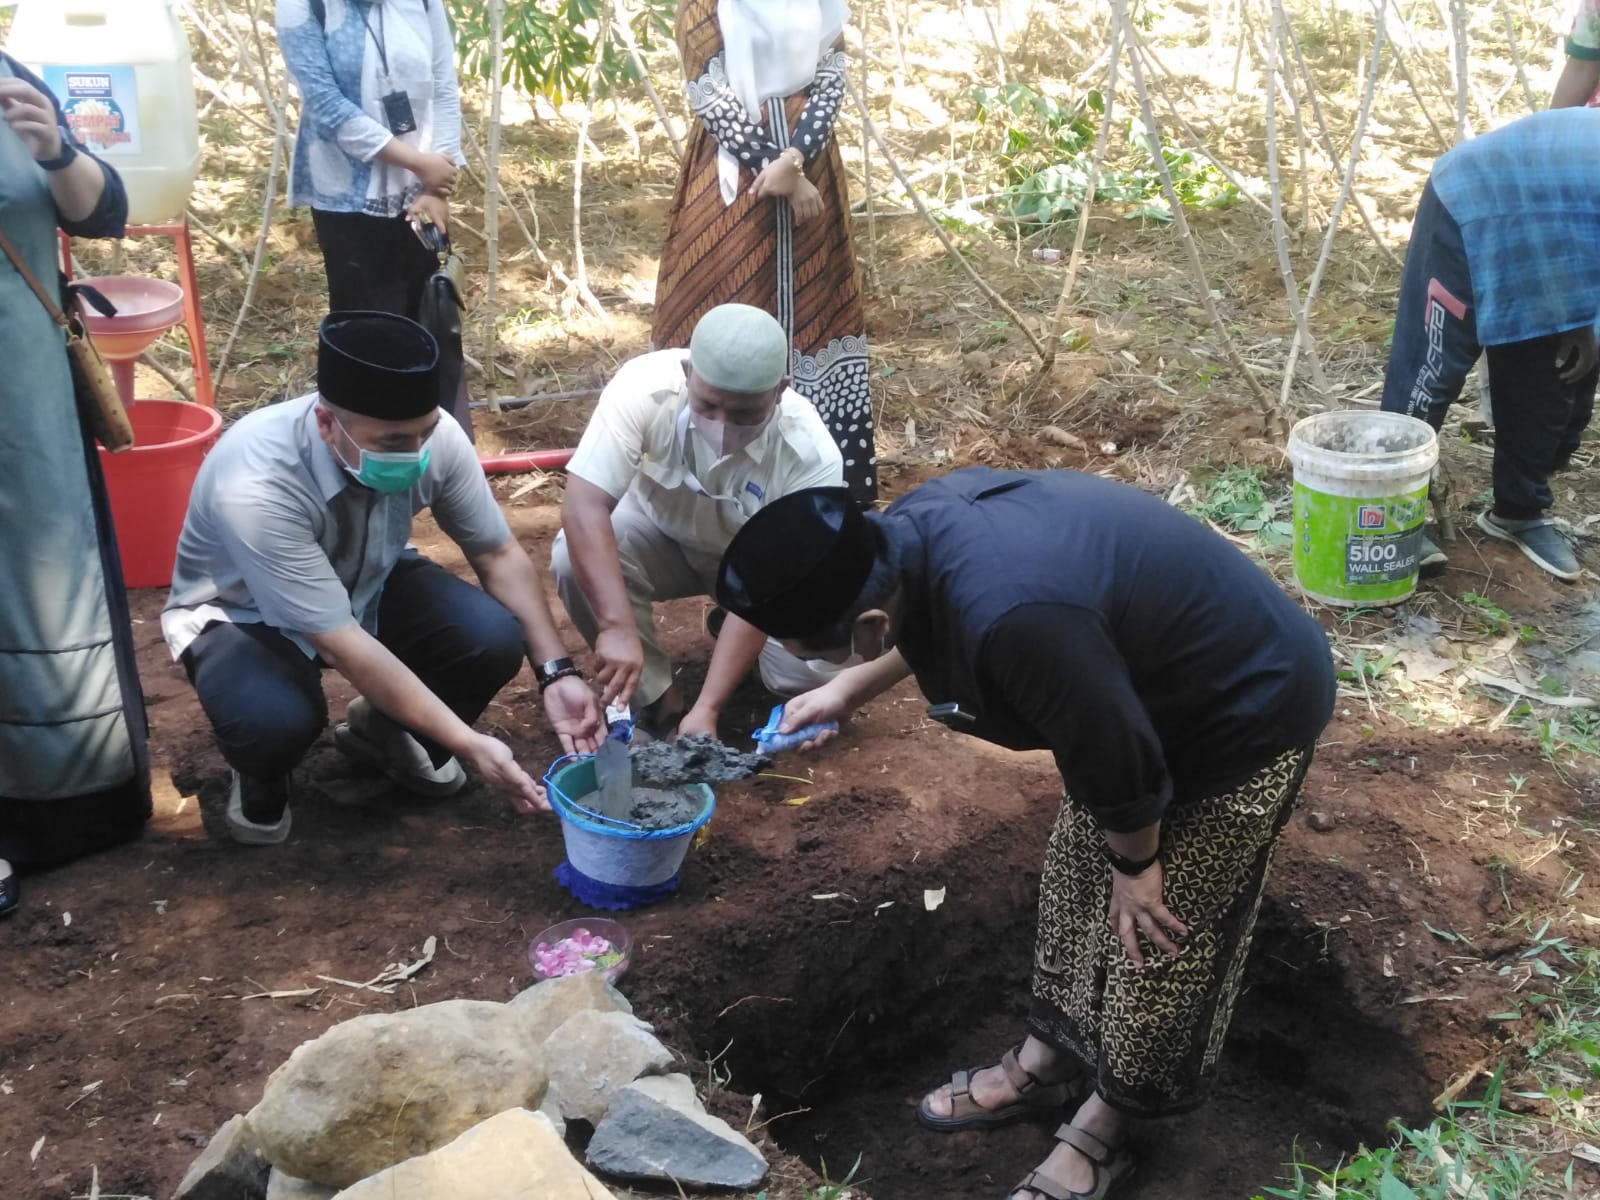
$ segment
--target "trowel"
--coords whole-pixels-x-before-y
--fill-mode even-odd
[[[629,749],[633,728],[631,710],[625,706],[613,704],[606,707],[607,735],[595,756],[595,770],[597,785],[597,811],[602,815],[621,821],[627,820],[631,804],[633,773]]]

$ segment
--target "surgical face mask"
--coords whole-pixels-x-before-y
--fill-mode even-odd
[[[695,428],[719,458],[736,453],[750,445],[761,436],[771,422],[771,415],[757,425],[739,425],[702,416],[691,409],[690,418]]]
[[[353,467],[342,461],[347,472],[364,486],[383,494],[396,494],[407,490],[419,481],[426,470],[430,459],[430,447],[426,444],[417,452],[379,452],[367,450],[359,445],[336,416],[334,421],[351,445],[355,446],[359,454],[359,466]]]

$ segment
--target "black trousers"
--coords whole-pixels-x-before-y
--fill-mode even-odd
[[[1469,269],[1459,227],[1428,184],[1418,207],[1404,268],[1390,359],[1385,378],[1382,409],[1417,416],[1438,430],[1481,352],[1486,354],[1495,420],[1495,441],[1492,472],[1495,514],[1512,520],[1541,516],[1554,503],[1547,477],[1574,454],[1591,419],[1600,368],[1573,384],[1562,382],[1555,360],[1560,334],[1483,348],[1478,343]]]
[[[191,644],[181,657],[225,760],[243,775],[266,779],[284,775],[298,763],[327,724],[328,714],[318,663],[276,629],[262,624],[211,623]],[[386,582],[379,608],[377,638],[464,722],[471,724],[518,671],[525,653],[522,627],[509,611],[492,597],[416,554],[405,555]],[[450,753],[428,739],[419,738],[437,767]]]
[[[405,217],[380,217],[357,213],[337,213],[312,208],[312,217],[328,280],[330,311],[382,311],[418,320],[424,286],[439,266],[435,255],[420,243]],[[454,386],[441,380],[441,404],[473,438],[474,428],[464,374],[457,358]]]
[[[418,240],[404,216],[380,217],[357,213],[335,213],[312,208],[313,223],[324,260],[329,289],[329,311],[376,310],[416,319],[424,284],[437,266],[436,258]]]

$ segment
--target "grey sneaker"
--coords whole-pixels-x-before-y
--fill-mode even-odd
[[[1433,539],[1425,533],[1421,536],[1418,560],[1419,574],[1425,577],[1434,576],[1443,572],[1448,565],[1447,555]]]
[[[244,845],[275,845],[285,841],[291,829],[292,815],[287,803],[287,780],[265,781],[244,777],[234,770],[226,813],[226,822],[233,840]],[[253,820],[245,815],[245,792],[250,792],[250,809],[259,816],[262,810],[280,806],[275,821],[265,822]]]
[[[1515,520],[1499,517],[1491,512],[1483,512],[1477,518],[1478,527],[1489,536],[1517,545],[1528,558],[1545,571],[1562,580],[1576,580],[1580,573],[1580,566],[1571,545],[1550,518]]]
[[[334,745],[346,755],[381,772],[400,788],[416,795],[432,798],[448,797],[460,792],[467,782],[465,770],[453,756],[439,767],[434,767],[426,750],[410,733],[358,696],[348,705],[346,719],[334,728]]]

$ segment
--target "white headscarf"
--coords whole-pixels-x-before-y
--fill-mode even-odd
[[[850,14],[847,0],[718,0],[718,21],[725,49],[725,64],[730,84],[753,123],[762,120],[762,100],[794,94],[812,82],[819,62],[838,39]]]

